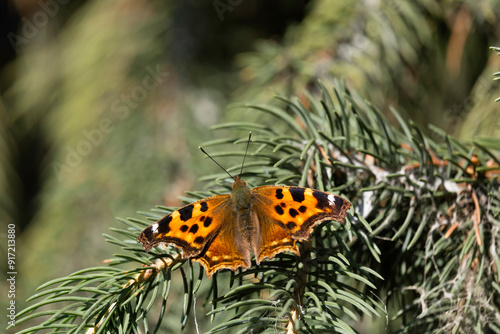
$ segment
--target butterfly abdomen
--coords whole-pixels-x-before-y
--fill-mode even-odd
[[[258,248],[260,244],[260,230],[258,222],[252,208],[256,204],[253,197],[251,190],[247,185],[245,181],[237,179],[233,185],[233,191],[231,194],[231,199],[236,216],[235,228],[234,235],[236,236],[235,243],[247,263],[250,264],[251,256],[251,252],[255,252]]]

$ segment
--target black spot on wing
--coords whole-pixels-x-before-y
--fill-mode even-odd
[[[295,222],[291,221],[287,223],[286,226],[289,229],[294,230],[292,229],[296,228],[297,224]]]
[[[194,241],[195,244],[203,244],[204,240],[204,237],[200,236],[199,236],[195,238]]]
[[[302,213],[305,213],[307,211],[307,207],[302,205],[302,206],[299,207],[299,211]]]
[[[293,187],[289,190],[291,194],[294,201],[299,203],[304,201],[305,197],[304,195],[305,189],[306,188],[295,187]]]
[[[204,224],[203,224],[205,228],[210,226],[212,222],[212,217],[207,216],[204,221]]]
[[[335,202],[334,200],[336,211],[336,212],[340,214],[342,211],[342,209],[346,203],[346,202],[343,198],[339,197],[335,197]]]
[[[317,191],[313,191],[313,195],[317,200],[316,208],[323,210],[330,205],[328,198],[329,194],[323,192]]]
[[[206,202],[201,202],[200,205],[200,211],[202,212],[206,212],[208,210],[208,206]]]
[[[189,227],[186,225],[182,225],[180,229],[183,233],[184,232],[188,231]]]
[[[152,228],[151,226],[147,228],[142,232],[141,233],[139,237],[139,240],[143,240],[143,239],[145,240],[140,242],[144,242],[150,242],[148,241],[154,238],[154,236],[152,232]]]
[[[169,224],[170,223],[172,219],[171,215],[168,215],[157,222],[158,226],[158,233],[162,234],[166,234],[171,231]]]
[[[197,224],[194,224],[194,226],[193,224],[189,230],[189,233],[195,234],[198,230],[198,228],[199,228]]]
[[[295,218],[298,214],[298,211],[292,208],[289,210],[289,214],[293,217],[291,218]]]
[[[178,210],[180,215],[180,219],[183,221],[186,221],[192,218],[192,214],[194,206],[193,204],[190,204]]]
[[[283,192],[283,190],[281,189],[277,189],[276,192],[276,198],[278,199],[282,199],[284,197]]]
[[[280,215],[283,215],[284,213],[284,211],[280,205],[276,205],[275,207],[275,211]]]

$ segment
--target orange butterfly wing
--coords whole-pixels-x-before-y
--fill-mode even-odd
[[[222,224],[225,228],[220,229],[217,235],[201,254],[192,260],[199,262],[205,269],[207,277],[208,279],[217,271],[221,269],[230,269],[234,271],[240,267],[247,268],[251,268],[251,254],[250,247],[246,244],[245,240],[238,237],[238,232],[235,228],[236,213],[232,210],[231,213],[223,218]]]
[[[221,213],[230,203],[230,195],[216,195],[187,205],[169,214],[147,228],[139,235],[138,240],[143,244],[146,251],[147,251],[161,243],[172,245],[182,249],[184,258],[192,257],[201,253],[206,244],[210,242],[215,236],[220,228],[221,224],[219,217]]]
[[[348,201],[339,196],[308,188],[279,186],[263,186],[252,189],[252,194],[254,199],[253,208],[255,210],[260,223],[260,239],[255,250],[256,259],[258,263],[267,257],[271,259],[278,253],[289,251],[299,255],[298,249],[295,243],[296,240],[308,240],[314,227],[325,220],[332,220],[344,223],[347,211],[351,205]]]
[[[189,204],[171,213],[148,227],[139,235],[138,239],[147,251],[161,243],[175,246],[181,249],[183,258],[191,258],[203,265],[209,278],[219,269],[228,268],[234,270],[241,266],[247,268],[251,267],[251,259],[250,248],[238,239],[238,231],[235,230],[237,215],[234,209],[229,195],[216,195],[211,197]]]

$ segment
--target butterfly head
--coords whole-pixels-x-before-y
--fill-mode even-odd
[[[233,190],[244,187],[247,187],[247,185],[245,181],[240,178],[240,176],[235,176],[234,179],[234,183],[233,181],[232,188]]]
[[[236,210],[247,210],[250,208],[252,200],[251,189],[247,185],[245,181],[236,176],[234,179],[235,180],[232,186],[231,200]]]

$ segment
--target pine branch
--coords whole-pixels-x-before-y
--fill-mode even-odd
[[[44,329],[62,332],[76,333],[86,329],[88,333],[161,331],[165,326],[167,310],[172,320],[172,285],[181,277],[184,300],[177,321],[184,328],[198,306],[197,299],[211,305],[210,319],[217,322],[206,329],[209,333],[239,330],[243,333],[271,330],[290,333],[334,332],[355,333],[355,325],[368,316],[383,316],[396,305],[400,305],[385,325],[397,318],[406,331],[432,332],[436,329],[463,331],[481,326],[496,330],[500,328],[498,287],[500,208],[498,176],[500,172],[498,158],[489,147],[478,142],[473,146],[460,143],[436,128],[431,128],[443,141],[437,142],[425,136],[415,124],[405,122],[394,112],[400,130],[390,125],[381,113],[337,82],[333,95],[321,84],[321,100],[310,97],[307,109],[298,99],[280,99],[287,105],[285,109],[262,105],[233,105],[243,115],[248,109],[273,119],[272,126],[243,122],[218,125],[217,129],[254,131],[247,165],[242,176],[252,187],[267,182],[305,186],[344,194],[355,206],[344,225],[332,221],[316,228],[312,241],[301,244],[301,258],[284,253],[246,271],[217,273],[209,282],[203,279],[203,272],[180,257],[176,249],[156,247],[147,255],[135,239],[140,231],[151,223],[138,219],[120,220],[128,229],[111,229],[121,236],[107,235],[107,241],[120,247],[124,253],[118,254],[103,267],[90,268],[44,284],[30,300],[42,299],[19,314],[17,324],[47,316],[41,325],[28,328],[20,333],[29,333]],[[220,186],[209,194],[229,191],[228,175],[220,173],[203,178],[211,184]],[[161,207],[143,215],[152,222],[171,212],[173,208]],[[244,144],[235,149],[212,153],[213,157],[242,157]],[[219,146],[246,140],[245,136],[213,141],[207,145]],[[207,196],[208,192],[191,192],[188,201]],[[58,309],[47,311],[44,306],[53,304]],[[239,171],[240,165],[235,165],[228,171]],[[194,322],[201,317],[196,311]]]

